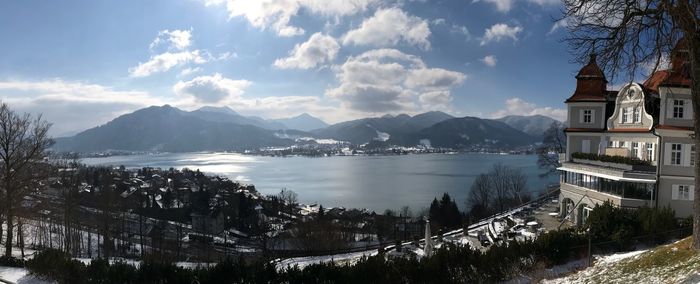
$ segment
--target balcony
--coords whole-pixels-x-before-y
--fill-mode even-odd
[[[626,157],[630,157],[630,151],[628,148],[614,147],[608,147],[606,148],[605,149],[605,155],[610,156]]]
[[[624,156],[601,155],[586,153],[572,153],[569,161],[562,162],[561,171],[561,187],[562,191],[578,194],[580,196],[587,196],[601,202],[608,200],[619,206],[637,207],[646,205],[656,197],[656,168],[650,162]],[[621,150],[617,154],[625,154],[622,148],[615,148]]]
[[[627,155],[601,155],[589,153],[572,153],[571,155],[573,163],[583,164],[601,167],[626,171],[638,172],[655,173],[657,168],[649,161],[642,160],[635,158],[631,158]],[[607,148],[606,153],[610,152],[616,154],[625,154],[629,150],[625,148]]]

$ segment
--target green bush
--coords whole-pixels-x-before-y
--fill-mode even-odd
[[[32,274],[44,279],[57,281],[59,283],[74,283],[78,284],[82,283],[86,283],[86,266],[81,262],[76,260],[72,260],[69,255],[59,250],[53,249],[47,249],[34,256],[34,258],[26,262],[26,266]]]
[[[541,235],[534,241],[537,255],[539,260],[549,265],[556,265],[565,263],[580,253],[582,247],[587,244],[587,239],[585,235],[581,234],[572,228],[567,229],[550,231]]]
[[[605,202],[604,204],[596,206],[590,213],[586,222],[586,226],[590,231],[592,238],[594,242],[604,242],[612,240],[618,249],[626,249],[630,247],[635,240],[652,245],[664,242],[673,237],[679,236],[677,229],[684,227],[675,217],[675,213],[670,207],[658,208],[652,208],[644,207],[636,209],[631,209],[621,208],[613,205],[609,202]]]
[[[649,161],[641,160],[635,157],[631,158],[631,157],[616,156],[606,155],[601,155],[593,153],[586,153],[576,152],[571,154],[571,157],[577,159],[581,159],[597,161],[613,163],[625,164],[632,165],[639,165],[648,166],[652,164]]]

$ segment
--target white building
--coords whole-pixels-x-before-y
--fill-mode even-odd
[[[670,206],[679,218],[691,215],[693,205],[695,150],[693,142],[694,128],[689,76],[687,65],[688,51],[682,41],[673,49],[670,69],[656,72],[642,84],[629,82],[618,91],[607,91],[607,79],[596,63],[595,55],[591,56],[590,62],[582,68],[576,77],[577,85],[574,93],[566,102],[568,111],[567,140],[567,151],[561,158],[561,187],[560,200],[562,216],[577,224],[582,224],[594,206],[607,201],[622,207],[659,207]]]

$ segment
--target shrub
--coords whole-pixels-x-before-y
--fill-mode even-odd
[[[641,160],[635,157],[634,158],[630,157],[617,156],[605,155],[601,155],[593,153],[586,153],[576,152],[571,154],[571,157],[577,159],[581,159],[597,161],[613,163],[625,164],[632,165],[641,165],[648,166],[652,164],[649,161]]]
[[[76,260],[72,260],[69,255],[59,250],[53,249],[48,249],[39,253],[32,259],[26,262],[26,265],[30,272],[40,278],[44,279],[57,281],[59,283],[86,283],[86,266],[81,262]]]
[[[17,267],[24,267],[26,262],[22,259],[20,259],[12,257],[4,256],[0,256],[0,266]]]
[[[630,247],[635,239],[652,245],[666,241],[671,238],[677,236],[677,229],[683,227],[675,217],[675,213],[670,207],[658,208],[652,208],[644,207],[636,209],[627,209],[614,206],[609,202],[605,202],[604,204],[596,206],[590,213],[586,222],[586,226],[590,231],[594,242],[603,242],[613,240],[618,249],[626,249]]]
[[[581,249],[581,247],[587,243],[586,236],[578,233],[575,229],[569,227],[569,229],[549,231],[539,236],[534,242],[538,259],[549,265],[563,264],[578,254]]]

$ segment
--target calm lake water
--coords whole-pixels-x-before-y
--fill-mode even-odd
[[[433,198],[446,192],[456,199],[459,206],[463,208],[469,188],[476,176],[487,171],[495,164],[499,163],[518,168],[528,177],[528,191],[539,191],[545,188],[547,184],[558,182],[558,177],[539,178],[541,171],[536,164],[537,157],[533,155],[457,154],[430,154],[391,156],[353,156],[318,158],[298,157],[272,157],[252,156],[228,153],[174,153],[166,154],[119,156],[100,158],[86,158],[82,161],[89,165],[107,165],[118,166],[123,165],[128,168],[153,167],[198,169],[205,173],[221,175],[246,183],[254,184],[257,190],[265,194],[277,193],[282,188],[293,190],[298,194],[301,203],[319,203],[325,207],[338,206],[349,208],[366,208],[380,212],[388,208],[397,209],[407,205],[415,211],[428,207]]]

